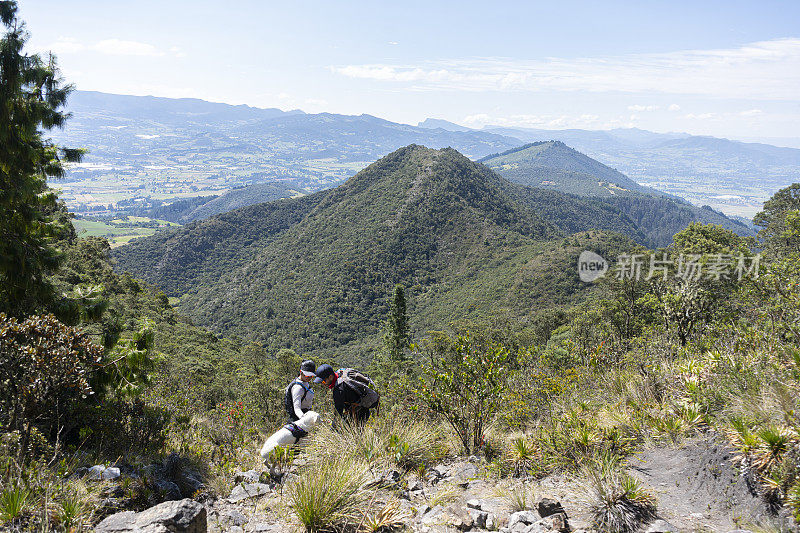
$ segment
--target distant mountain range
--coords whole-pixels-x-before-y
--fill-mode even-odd
[[[640,184],[681,197],[697,205],[708,205],[729,214],[751,217],[776,190],[800,180],[800,149],[785,148],[759,143],[748,143],[704,136],[694,136],[683,133],[656,133],[635,128],[595,131],[575,129],[555,130],[492,126],[487,126],[477,131],[493,133],[515,138],[527,143],[548,140],[557,140],[623,173]],[[426,119],[419,126],[462,131],[462,126],[439,119]]]
[[[54,133],[55,140],[69,146],[87,147],[90,152],[83,164],[73,167],[66,179],[54,183],[73,210],[83,214],[141,207],[201,196],[218,196],[231,189],[257,183],[280,182],[288,189],[310,192],[334,186],[386,153],[411,143],[437,148],[450,146],[474,159],[501,153],[528,143],[557,140],[623,174],[638,183],[731,214],[752,216],[775,190],[800,179],[800,150],[681,134],[660,134],[633,128],[606,131],[556,130],[492,127],[476,130],[437,119],[428,119],[413,127],[366,115],[306,114],[299,110],[285,111],[206,102],[202,100],[128,96],[76,91],[68,102],[73,115],[65,130]]]

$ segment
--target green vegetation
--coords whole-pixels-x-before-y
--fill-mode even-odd
[[[435,151],[412,145],[381,159],[338,188],[300,198],[247,207],[132,243],[114,254],[120,267],[142,277],[180,299],[179,307],[198,322],[226,334],[235,334],[267,345],[272,351],[284,347],[328,355],[343,348],[350,360],[368,360],[381,343],[379,338],[387,308],[386,294],[398,282],[406,287],[408,305],[415,318],[410,330],[424,331],[456,318],[479,319],[502,312],[514,317],[527,316],[536,305],[548,301],[564,306],[585,291],[571,267],[584,245],[614,253],[630,245],[625,238],[589,231],[559,242],[551,237],[564,234],[511,194],[523,194],[501,178],[450,149]],[[548,200],[551,208],[582,214],[581,230],[591,228],[593,223],[613,230],[626,225],[635,234],[631,224],[607,208],[602,213],[561,194]],[[241,279],[249,279],[244,291]]]
[[[735,450],[737,461],[766,502],[800,516],[800,184],[778,191],[756,219],[764,228],[756,240],[714,224],[690,223],[662,249],[650,250],[624,236],[587,227],[569,235],[562,226],[591,224],[569,214],[597,204],[572,203],[553,224],[541,218],[549,199],[571,203],[573,196],[518,188],[451,149],[403,148],[378,161],[335,190],[243,208],[130,244],[115,253],[125,266],[161,282],[169,294],[113,269],[107,239],[75,235],[64,207],[44,187],[44,178],[61,173],[59,157],[74,158],[42,140],[42,132],[64,120],[54,65],[20,53],[24,38],[15,19],[16,3],[2,1],[0,17],[8,29],[0,47],[3,65],[12,65],[0,95],[11,108],[21,102],[35,110],[32,122],[1,114],[3,179],[12,186],[0,203],[4,231],[0,331],[0,528],[16,530],[82,530],[116,509],[106,507],[108,485],[81,477],[81,467],[114,462],[132,473],[113,485],[127,509],[142,510],[170,497],[221,498],[231,493],[234,472],[258,466],[257,451],[266,434],[283,424],[283,389],[311,350],[318,363],[370,362],[380,376],[381,410],[364,425],[318,426],[295,450],[276,452],[271,476],[285,484],[273,504],[309,531],[398,529],[408,518],[397,501],[405,483],[458,454],[480,455],[468,476],[537,477],[566,472],[584,479],[596,528],[630,532],[655,516],[655,500],[625,470],[627,458],[645,445],[679,445],[686,437],[722,435]],[[607,257],[653,253],[663,269],[654,276],[626,276],[622,258],[601,282],[584,287],[574,271],[579,252],[589,248]],[[181,295],[181,305],[220,332],[239,332],[258,342],[214,335],[172,309],[168,294]],[[457,484],[442,482],[428,504],[452,503],[462,494]],[[631,220],[608,208],[594,223],[627,225]],[[511,492],[508,498],[514,508],[528,507],[530,492]],[[155,471],[167,472],[185,486],[162,487]],[[324,389],[314,407],[330,418],[331,404]],[[44,80],[41,89],[19,79]],[[293,461],[298,473],[284,476]]]
[[[608,197],[633,191],[647,193],[653,191],[641,186],[623,174],[567,146],[559,141],[541,141],[521,146],[499,154],[489,155],[479,161],[510,181],[531,187],[555,190],[585,196]]]
[[[752,235],[752,231],[746,226],[708,207],[698,208],[685,202],[639,185],[626,176],[556,141],[533,143],[482,159],[483,163],[513,183],[527,186],[518,193],[521,200],[549,220],[570,233],[592,228],[599,228],[617,231],[648,247],[665,246],[671,242],[672,236],[693,222],[714,223],[743,235]],[[555,190],[588,198],[574,199],[570,203],[555,202]]]

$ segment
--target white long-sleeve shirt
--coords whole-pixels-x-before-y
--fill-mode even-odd
[[[300,386],[291,385],[292,387],[291,391],[292,395],[293,409],[297,418],[302,418],[304,411],[310,410],[312,406],[314,396],[314,392],[310,383],[305,383],[298,378],[292,383],[299,383]]]

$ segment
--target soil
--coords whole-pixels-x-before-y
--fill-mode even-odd
[[[640,481],[658,500],[658,515],[683,531],[707,531],[722,532],[740,529],[748,529],[758,524],[774,524],[776,519],[771,514],[768,507],[736,466],[734,453],[718,436],[710,435],[684,443],[679,447],[659,447],[646,450],[629,460],[629,472]]]

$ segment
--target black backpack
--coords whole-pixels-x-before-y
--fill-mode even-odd
[[[303,390],[303,394],[301,398],[301,404],[303,400],[304,400],[308,393],[308,389],[295,380],[294,379],[287,387],[285,391],[284,406],[290,422],[293,422],[299,420],[295,413],[294,408],[292,394],[292,388],[296,385],[301,386]]]

